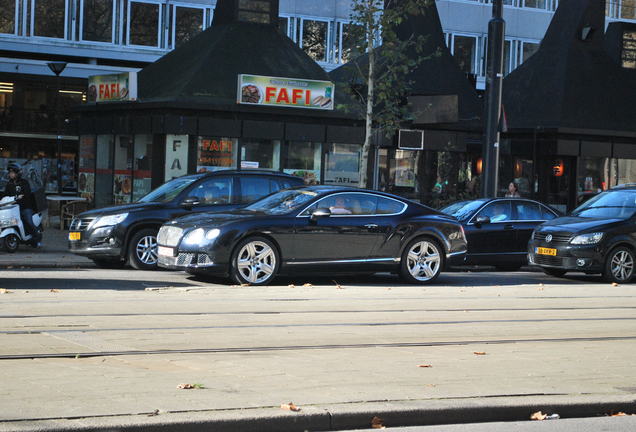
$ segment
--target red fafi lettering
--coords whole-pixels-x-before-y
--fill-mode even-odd
[[[311,97],[311,92],[310,90],[306,90],[305,99],[305,103],[306,105],[310,105]]]
[[[289,104],[290,103],[289,98],[288,92],[287,92],[286,88],[282,88],[280,91],[277,99],[276,102],[277,103],[285,102]]]
[[[300,89],[293,89],[292,92],[292,102],[295,106],[301,99],[302,101],[303,94],[302,96],[303,91]]]
[[[266,87],[266,102],[270,102],[270,101],[275,95],[276,88],[274,87]]]

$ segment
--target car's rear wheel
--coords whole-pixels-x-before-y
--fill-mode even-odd
[[[231,267],[231,276],[234,281],[240,284],[247,284],[257,286],[267,285],[273,280],[277,273],[280,265],[280,261],[279,254],[275,245],[269,239],[262,237],[250,237],[240,242],[235,249],[232,256]]]
[[[635,257],[633,252],[626,247],[617,247],[610,252],[607,256],[603,276],[607,281],[615,283],[629,283],[634,275],[634,269]]]
[[[438,242],[430,238],[419,238],[410,242],[405,249],[401,258],[401,275],[404,280],[410,283],[432,283],[440,274],[444,264],[444,260],[443,249]]]
[[[543,268],[544,273],[551,276],[556,277],[562,277],[566,274],[566,270],[551,268]]]
[[[133,268],[139,270],[153,270],[157,269],[158,256],[157,237],[157,229],[148,228],[137,231],[132,237],[129,246],[128,261]]]

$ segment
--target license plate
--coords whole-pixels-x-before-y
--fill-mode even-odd
[[[557,249],[551,248],[537,247],[536,249],[536,253],[540,255],[545,255],[556,256],[557,254]]]
[[[81,240],[81,232],[69,232],[69,240],[72,241],[77,241]]]
[[[158,253],[159,255],[170,256],[170,257],[174,256],[174,248],[166,247],[162,246],[158,246]]]

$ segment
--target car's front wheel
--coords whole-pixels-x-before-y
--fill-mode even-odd
[[[634,275],[634,269],[635,257],[633,251],[632,251],[626,247],[617,247],[610,252],[607,256],[603,276],[607,281],[615,283],[629,283]]]
[[[262,237],[250,237],[240,242],[237,246],[232,256],[231,269],[231,276],[234,281],[240,284],[247,284],[256,286],[267,285],[273,280],[277,273],[280,265],[280,261],[279,254],[275,245],[269,239]]]
[[[432,283],[439,275],[443,267],[444,261],[443,249],[436,240],[428,238],[418,238],[409,243],[405,249],[401,258],[401,275],[403,279],[410,283]]]
[[[132,236],[129,246],[128,260],[130,265],[135,269],[140,270],[153,270],[157,269],[158,256],[157,237],[157,230],[149,228],[140,230]]]

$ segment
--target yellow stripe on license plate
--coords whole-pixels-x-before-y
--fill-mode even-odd
[[[69,232],[69,240],[72,241],[77,241],[81,240],[81,233],[79,232]]]
[[[544,255],[555,256],[557,255],[557,250],[553,248],[536,247],[536,253],[540,255]]]

